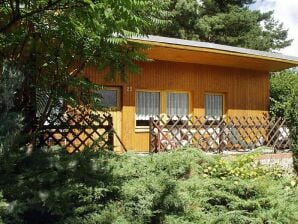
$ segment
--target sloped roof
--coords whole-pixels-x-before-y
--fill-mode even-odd
[[[234,56],[251,58],[266,61],[271,61],[271,63],[275,63],[275,62],[280,64],[280,66],[272,64],[272,69],[263,69],[270,71],[276,71],[284,69],[298,66],[298,57],[289,56],[278,53],[269,52],[229,46],[211,43],[181,39],[156,36],[149,35],[149,36],[134,37],[130,38],[132,42],[133,41],[139,42],[153,46],[157,46],[166,48],[170,48],[183,50],[194,51],[208,52],[213,54],[230,55]]]

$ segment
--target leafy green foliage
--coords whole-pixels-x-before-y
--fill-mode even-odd
[[[198,0],[168,0],[170,3],[170,10],[172,13],[171,23],[167,26],[162,27],[156,30],[155,33],[164,36],[204,41],[255,49],[262,50],[267,50],[280,49],[289,46],[292,41],[287,39],[287,30],[284,29],[282,24],[275,20],[274,20],[272,11],[263,13],[258,10],[253,10],[249,9],[249,5],[253,4],[255,0],[228,0],[224,1],[208,0],[196,1]]]
[[[151,28],[165,23],[167,15],[165,3],[155,0],[151,1],[143,0],[87,0],[79,1],[57,0],[44,0],[30,1],[17,0],[13,1],[4,1],[0,6],[0,68],[4,67],[8,64],[23,75],[23,82],[14,97],[15,104],[12,110],[20,112],[24,118],[23,134],[30,134],[28,142],[33,145],[36,132],[55,107],[62,101],[67,105],[76,105],[81,104],[96,108],[100,105],[94,97],[93,91],[100,88],[100,85],[92,83],[84,76],[86,67],[91,66],[98,70],[109,68],[110,79],[114,79],[118,74],[124,81],[128,72],[138,72],[138,68],[134,62],[147,60],[139,51],[143,46],[128,42],[127,38],[132,35],[147,35]],[[38,113],[38,119],[33,115]],[[45,100],[40,103],[38,99]]]
[[[205,176],[210,175],[208,176],[216,177],[220,178],[224,180],[228,177],[238,177],[246,179],[251,178],[255,178],[260,177],[266,175],[276,179],[280,178],[284,174],[284,170],[277,166],[270,167],[262,166],[256,163],[257,156],[260,155],[257,153],[252,153],[248,155],[244,155],[229,159],[230,160],[225,160],[220,157],[217,158],[216,166],[210,166],[204,169]]]
[[[298,82],[298,73],[296,72],[289,71],[285,71],[283,72],[275,73],[271,75],[270,82],[270,111],[273,116],[282,117],[284,117],[292,94],[295,89]]]
[[[1,177],[0,184],[5,199],[11,208],[10,213],[4,213],[3,217],[4,223],[123,223],[272,223],[294,223],[298,221],[297,206],[298,200],[297,196],[298,190],[296,180],[259,171],[256,175],[243,175],[248,169],[268,171],[270,170],[255,163],[254,167],[246,165],[254,158],[250,155],[230,160],[223,158],[208,156],[195,149],[189,149],[168,153],[140,156],[132,154],[118,155],[102,151],[94,152],[87,150],[79,154],[69,155],[58,147],[41,151],[34,151],[30,154],[23,152],[18,152],[3,154],[0,166]],[[231,172],[234,163],[243,171],[238,176]],[[215,173],[205,172],[209,167],[214,168],[222,167]]]
[[[298,73],[291,71],[287,71],[271,75],[270,84],[270,97],[271,95],[270,111],[273,116],[282,117],[286,117],[291,133],[292,147],[294,155],[294,168],[298,173],[298,99]]]
[[[298,173],[298,99],[298,82],[296,82],[296,84],[293,90],[292,91],[290,96],[288,100],[288,104],[287,104],[285,116],[288,122],[291,132],[291,138],[293,151],[294,157],[293,155],[294,161],[294,167],[297,173]]]

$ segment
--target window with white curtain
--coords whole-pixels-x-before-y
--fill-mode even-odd
[[[223,95],[210,94],[206,94],[205,97],[205,116],[209,117],[211,119],[218,118],[223,115]]]
[[[158,92],[153,92],[137,91],[136,94],[136,126],[148,126],[149,124],[149,118],[160,114],[160,93]]]
[[[175,93],[169,92],[167,95],[167,114],[171,116],[184,116],[188,114],[188,109],[189,107],[188,102],[189,102],[187,93]]]

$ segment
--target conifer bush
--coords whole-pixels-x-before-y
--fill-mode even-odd
[[[109,152],[87,150],[81,153],[70,155],[61,148],[55,147],[27,153],[18,151],[2,154],[0,187],[3,193],[3,200],[5,212],[0,205],[0,215],[4,223],[129,223],[137,224],[144,223],[298,223],[297,207],[298,203],[298,190],[295,176],[276,175],[280,170],[264,167],[255,162],[254,155],[247,155],[228,160],[217,156],[208,156],[195,149],[185,149],[172,152],[140,156],[132,154],[119,155]],[[236,167],[239,172],[232,172]]]
[[[3,198],[2,192],[0,192],[0,224],[3,224],[4,223],[2,217],[6,215],[5,214],[7,213],[8,207],[7,209],[8,204],[6,202]]]

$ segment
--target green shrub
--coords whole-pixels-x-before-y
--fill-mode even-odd
[[[2,192],[0,192],[0,224],[1,224],[5,223],[3,221],[3,217],[7,214],[8,210],[8,205],[4,199],[3,198]]]
[[[286,113],[288,106],[288,102],[290,99],[293,91],[298,82],[298,73],[296,72],[289,71],[285,71],[283,72],[275,73],[271,76],[270,81],[270,111],[271,115],[278,117],[284,117]]]
[[[179,186],[179,197],[183,206],[183,213],[170,215],[165,216],[169,223],[269,223],[273,222],[280,223],[295,223],[297,220],[297,215],[292,215],[295,211],[295,203],[297,206],[297,198],[288,204],[284,202],[284,198],[295,196],[295,192],[291,192],[289,195],[284,191],[281,182],[276,185],[272,185],[271,179],[261,178],[254,181],[250,181],[239,179],[225,179],[225,180],[213,178],[200,178],[199,176],[190,178],[190,180],[182,182]]]
[[[256,162],[260,153],[256,152],[245,155],[242,155],[233,157],[229,157],[225,159],[221,157],[216,157],[214,163],[209,165],[208,167],[204,169],[205,176],[217,177],[224,180],[228,177],[238,177],[242,179],[247,179],[256,178],[260,177],[265,176],[271,177],[277,179],[281,177],[285,172],[280,166],[272,166],[270,167],[261,165],[260,163]]]
[[[277,73],[271,77],[270,84],[270,97],[271,95],[270,109],[271,115],[278,117],[285,117],[289,126],[291,134],[291,140],[292,144],[291,148],[293,152],[294,168],[298,174],[298,99],[298,72],[293,72],[287,71],[285,72]]]
[[[292,92],[288,100],[287,104],[285,117],[286,117],[291,133],[291,138],[293,153],[294,163],[294,167],[297,173],[298,173],[298,81],[295,88],[293,88]]]
[[[42,223],[55,223],[73,216],[80,216],[95,211],[99,210],[104,206],[106,198],[111,198],[115,196],[113,185],[115,185],[115,191],[118,187],[117,178],[113,184],[113,178],[109,172],[109,166],[106,164],[110,154],[95,153],[87,150],[79,154],[71,155],[59,148],[54,148],[47,150],[36,150],[30,154],[20,151],[11,151],[1,156],[1,167],[0,172],[1,176],[0,183],[0,187],[3,191],[4,196],[13,206],[13,212],[8,223],[40,223],[43,219]]]
[[[21,74],[17,71],[13,69],[5,69],[5,62],[2,70],[0,65],[0,126],[0,151],[8,150],[14,145],[20,143],[23,137],[20,136],[20,132],[22,128],[23,124],[22,125],[23,119],[21,113],[14,111],[14,98],[17,91],[21,86],[23,78]]]
[[[230,160],[206,155],[195,149],[178,150],[174,152],[140,156],[132,154],[118,155],[112,153],[86,151],[72,155],[58,148],[36,151],[29,154],[18,152],[2,155],[0,187],[10,208],[2,218],[5,223],[94,223],[188,223],[298,223],[297,209],[298,195],[296,180],[276,174],[268,168],[263,167],[254,162],[254,155],[241,156]],[[236,175],[232,170],[242,170]],[[250,172],[257,172],[253,176]]]

